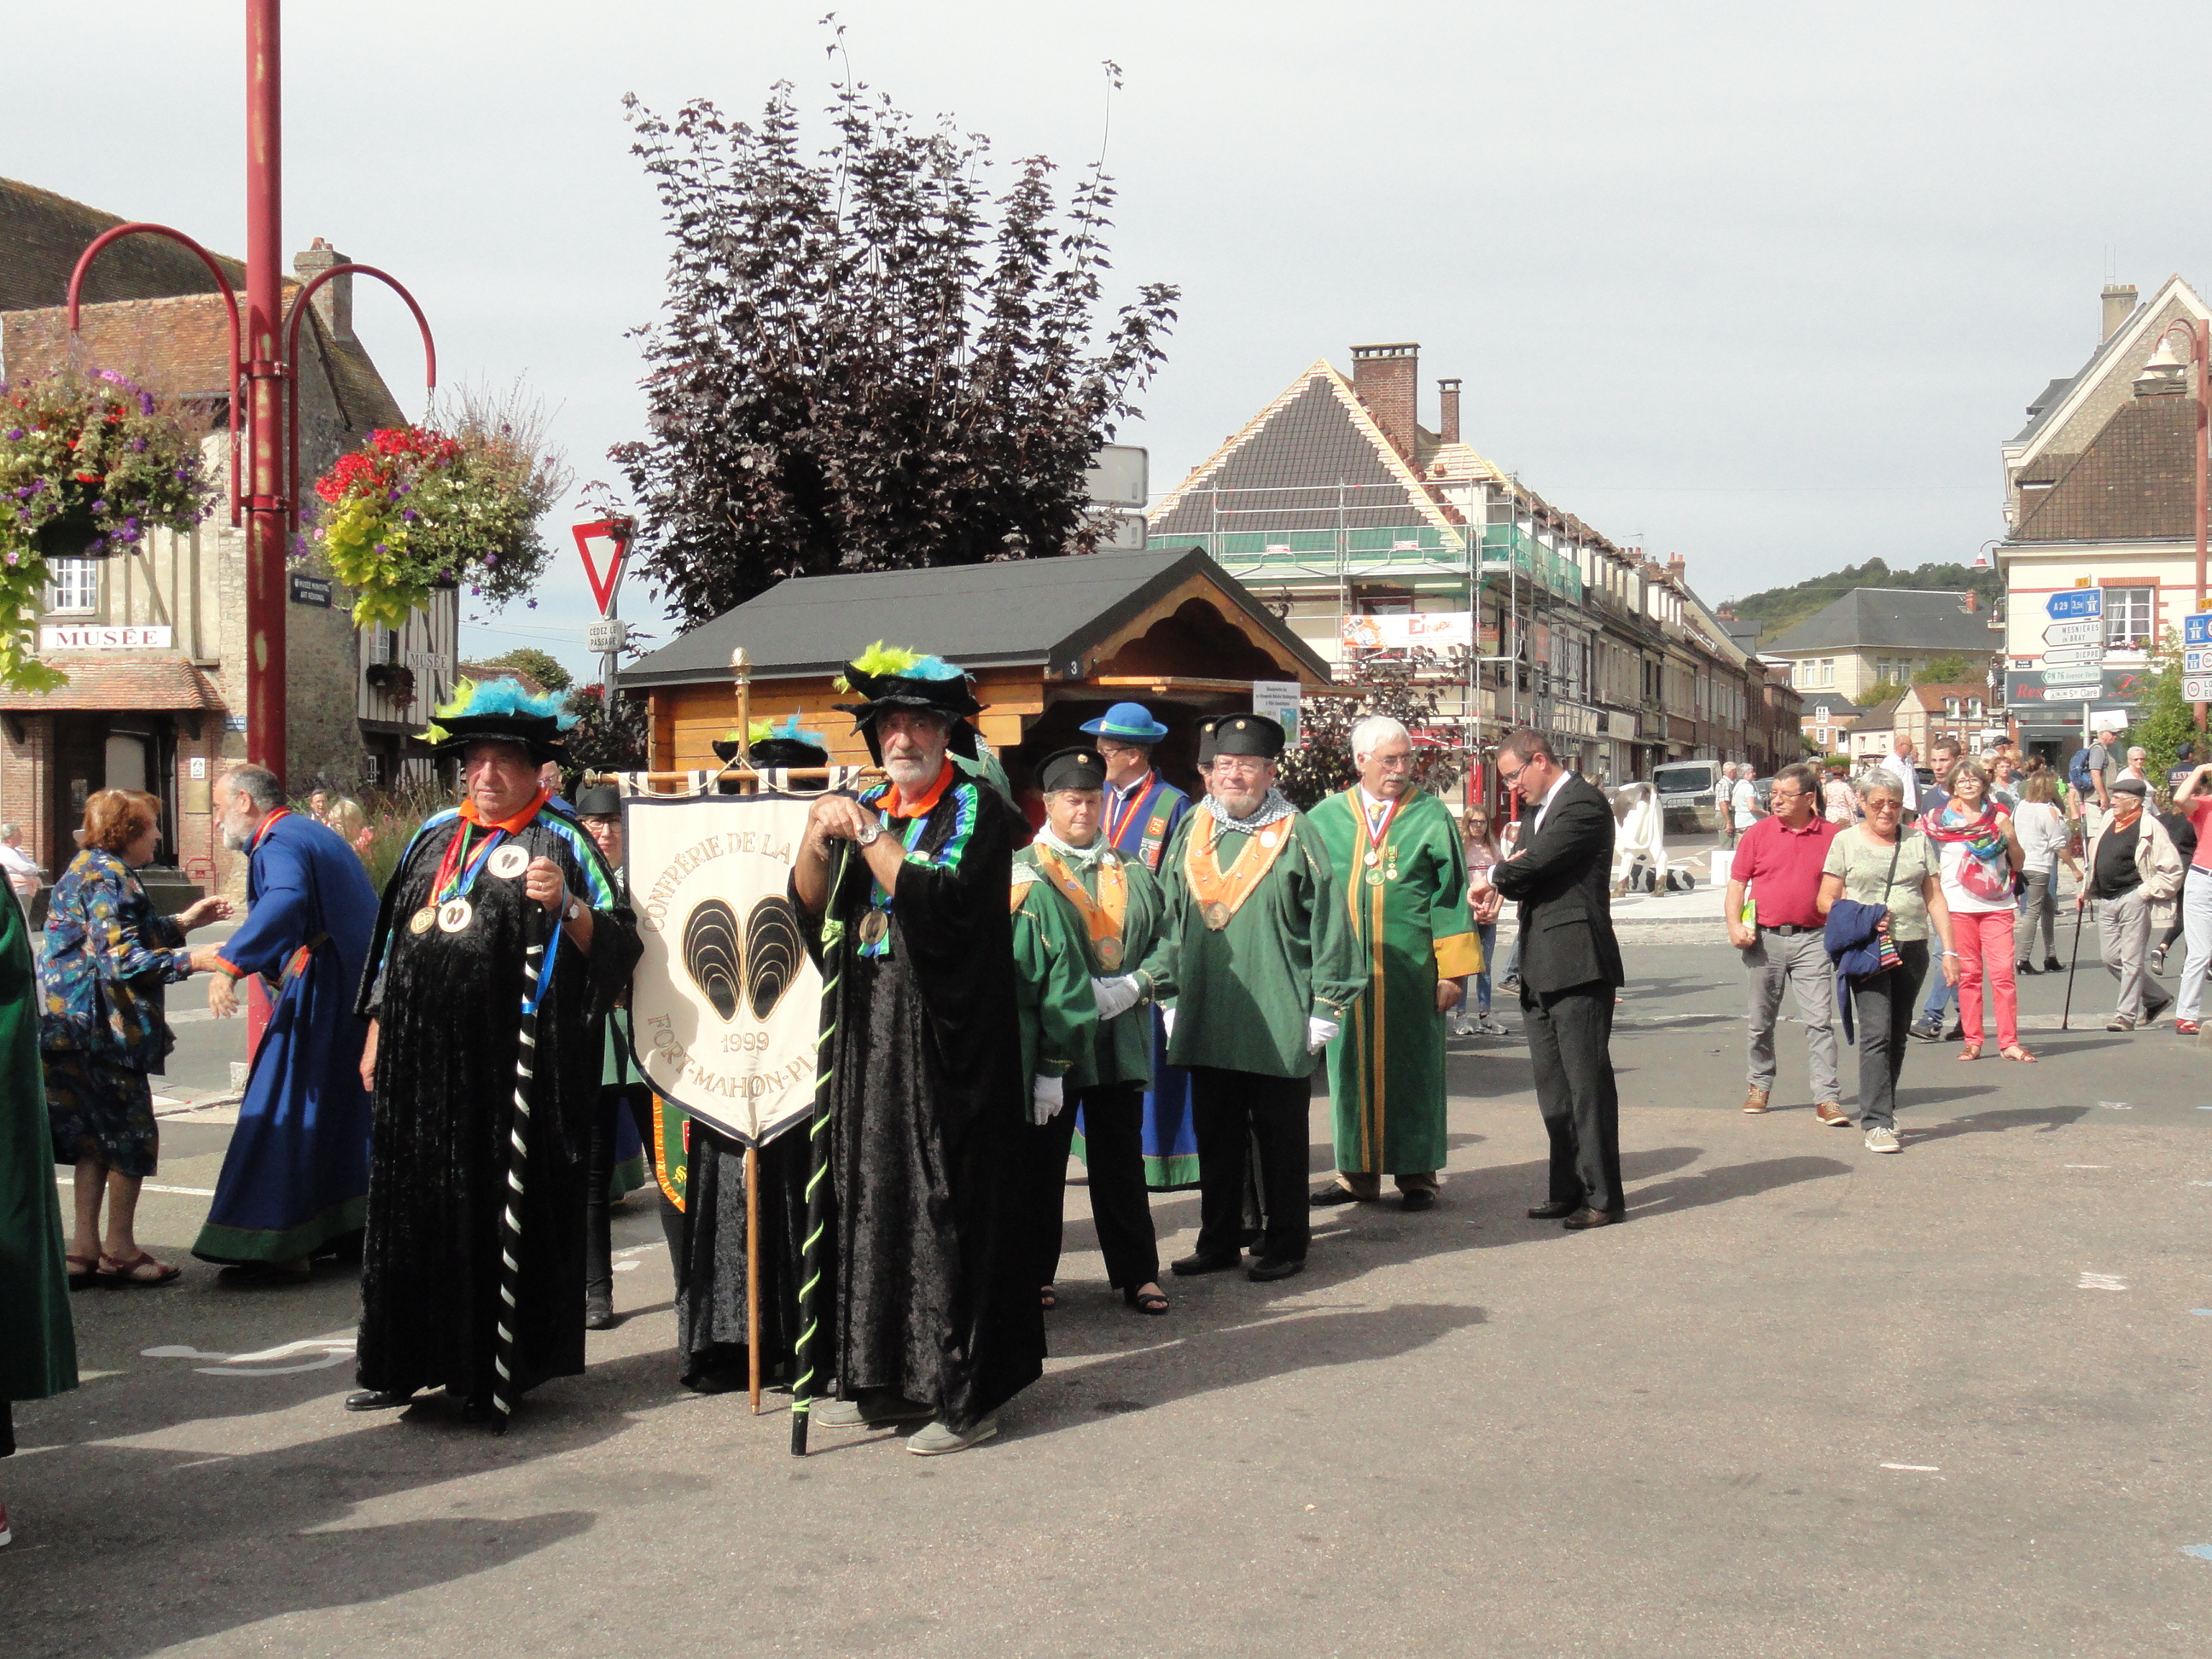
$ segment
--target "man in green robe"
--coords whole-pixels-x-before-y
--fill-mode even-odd
[[[1103,833],[1107,775],[1100,750],[1080,745],[1047,757],[1036,769],[1048,820],[1031,844],[1013,854],[1012,900],[1024,1050],[1042,1110],[1060,1092],[1033,1133],[1034,1182],[1039,1198],[1038,1281],[1045,1308],[1055,1307],[1066,1166],[1079,1109],[1082,1115],[1091,1210],[1110,1283],[1138,1312],[1164,1315],[1170,1305],[1157,1283],[1158,1250],[1149,1206],[1142,1139],[1145,1091],[1152,1074],[1152,1008],[1174,989],[1175,946],[1163,931],[1164,904],[1159,884],[1141,859],[1117,853]],[[1043,1073],[1064,1054],[1069,1058],[1055,1079]]]
[[[1360,781],[1317,805],[1310,819],[1339,877],[1367,988],[1328,1054],[1338,1176],[1310,1196],[1315,1207],[1379,1199],[1382,1175],[1391,1175],[1409,1212],[1433,1207],[1445,1157],[1445,1018],[1464,994],[1460,981],[1484,965],[1468,911],[1465,859],[1458,829],[1441,799],[1413,786],[1411,736],[1396,720],[1375,715],[1356,724],[1351,742]]]
[[[77,1386],[76,1361],[40,1048],[38,989],[25,916],[14,893],[0,883],[0,1458],[15,1451],[11,1402],[43,1399]],[[9,1542],[9,1525],[4,1502],[0,1500],[0,1546]]]
[[[1265,1230],[1249,1277],[1265,1283],[1302,1272],[1309,1243],[1310,1080],[1320,1050],[1340,1033],[1346,1012],[1364,988],[1335,870],[1312,827],[1274,786],[1285,733],[1273,720],[1240,713],[1202,723],[1200,752],[1209,793],[1178,829],[1163,865],[1169,933],[1177,945],[1176,992],[1169,1027],[1169,1060],[1193,1069],[1193,1108],[1200,1163],[1201,1227],[1195,1252],[1171,1264],[1182,1275],[1221,1271],[1241,1262],[1245,1182],[1251,1152],[1256,1152]]]

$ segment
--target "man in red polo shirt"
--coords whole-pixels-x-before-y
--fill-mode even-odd
[[[1743,831],[1730,867],[1725,912],[1730,939],[1741,952],[1748,976],[1748,1087],[1742,1110],[1754,1115],[1766,1113],[1776,1075],[1775,1028],[1785,983],[1793,982],[1808,1039],[1810,1078],[1820,1123],[1846,1127],[1853,1120],[1839,1105],[1838,1054],[1833,1028],[1837,1004],[1832,966],[1825,949],[1823,921],[1814,903],[1828,848],[1840,827],[1820,814],[1820,778],[1813,767],[1799,763],[1782,769],[1773,780],[1770,815]],[[1743,915],[1747,886],[1754,906],[1755,923],[1747,926]]]

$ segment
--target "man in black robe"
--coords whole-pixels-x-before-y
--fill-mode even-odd
[[[827,921],[842,925],[836,992],[826,1000],[823,1062],[830,1071],[833,1275],[825,1284],[835,1400],[812,1413],[814,1424],[830,1429],[931,1419],[907,1444],[921,1455],[961,1450],[995,1433],[995,1410],[1042,1373],[1043,1322],[1024,1230],[1035,1206],[1009,1188],[1026,1117],[1007,896],[1018,814],[996,790],[956,763],[949,750],[973,756],[975,703],[959,670],[936,659],[904,659],[887,669],[874,653],[845,676],[865,702],[848,706],[890,781],[854,797],[826,796],[813,807],[791,885],[818,960]]]
[[[466,797],[459,810],[436,814],[420,829],[385,892],[358,1007],[370,1023],[362,1070],[373,1097],[371,1167],[355,1394],[349,1410],[404,1406],[417,1391],[441,1386],[475,1419],[492,1416],[502,1303],[501,1216],[508,1195],[526,945],[552,936],[539,976],[534,1061],[523,1141],[511,1375],[499,1394],[510,1401],[543,1380],[584,1370],[585,1184],[589,1139],[601,1074],[605,1020],[641,951],[634,921],[592,838],[551,800],[537,772],[560,748],[553,702],[526,703],[494,682],[457,715],[441,714],[445,751],[461,754]]]

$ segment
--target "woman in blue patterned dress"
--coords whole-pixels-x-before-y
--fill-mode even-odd
[[[82,848],[52,891],[46,926],[40,1043],[55,1162],[75,1169],[75,1231],[66,1263],[73,1287],[96,1279],[103,1284],[151,1285],[172,1283],[181,1271],[143,1252],[134,1237],[135,1212],[142,1182],[155,1170],[158,1138],[149,1084],[173,1043],[164,1018],[165,986],[191,975],[187,933],[231,914],[228,901],[206,897],[172,918],[159,917],[134,872],[152,860],[159,841],[157,800],[137,792],[103,789],[88,801]]]

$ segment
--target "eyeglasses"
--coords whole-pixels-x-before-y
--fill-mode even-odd
[[[1902,811],[1902,802],[1894,799],[1878,798],[1869,800],[1866,810],[1870,812],[1882,813],[1897,812]]]

